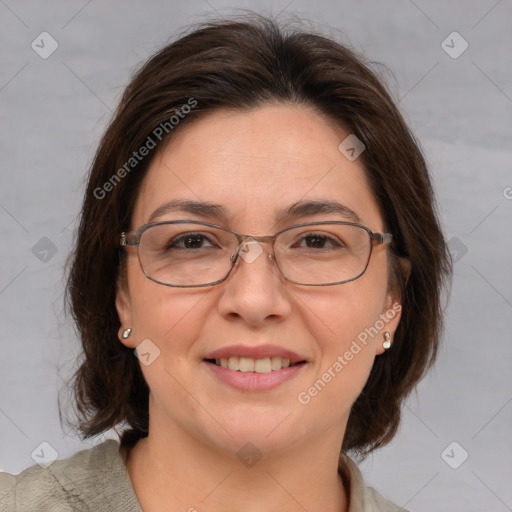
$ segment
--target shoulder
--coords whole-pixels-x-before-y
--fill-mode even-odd
[[[386,499],[377,491],[371,487],[366,486],[362,475],[356,463],[346,455],[340,456],[339,471],[349,491],[349,507],[348,512],[407,512],[407,510]]]
[[[7,473],[0,473],[0,512],[24,512],[50,510],[58,510],[63,512],[100,511],[111,510],[115,508],[133,512],[141,510],[136,499],[126,468],[124,459],[118,443],[113,440],[108,440],[96,446],[76,453],[67,459],[57,460],[46,468],[38,465],[31,466],[15,476]]]
[[[381,494],[371,487],[366,487],[365,492],[365,504],[366,508],[363,510],[370,512],[408,512],[405,508],[401,507],[387,499],[382,496]]]

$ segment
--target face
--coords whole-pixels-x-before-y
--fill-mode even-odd
[[[198,288],[173,288],[150,281],[141,271],[135,247],[128,247],[126,280],[118,286],[116,304],[122,328],[132,327],[131,337],[121,342],[134,349],[145,340],[152,364],[140,366],[150,389],[150,436],[153,431],[184,434],[211,447],[233,453],[249,441],[262,452],[273,453],[327,439],[341,444],[350,409],[364,386],[375,358],[383,352],[384,331],[394,334],[400,318],[398,302],[388,291],[388,257],[386,245],[375,245],[365,274],[352,282],[331,286],[303,286],[284,280],[271,256],[271,244],[262,244],[263,252],[253,260],[240,258],[226,281],[214,286]],[[349,161],[337,147],[349,135],[312,110],[296,106],[269,105],[246,113],[217,111],[183,128],[153,160],[141,186],[132,217],[132,231],[147,223],[155,210],[171,200],[202,201],[222,206],[226,214],[220,218],[189,211],[173,210],[162,213],[155,221],[184,219],[211,222],[250,235],[271,235],[290,225],[308,222],[351,221],[344,212],[308,213],[299,217],[283,217],[282,213],[298,202],[337,202],[354,211],[365,226],[378,233],[384,232],[383,221],[360,161]],[[275,358],[276,369],[286,364],[286,354],[296,364],[267,373],[245,372],[223,368],[207,360],[220,355],[256,359]]]

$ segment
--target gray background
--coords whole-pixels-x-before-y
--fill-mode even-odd
[[[436,368],[420,385],[405,407],[402,427],[391,445],[369,457],[361,466],[368,483],[399,504],[413,511],[512,511],[512,428],[512,347],[511,340],[512,318],[512,203],[511,142],[512,130],[512,5],[510,0],[434,1],[291,1],[226,3],[220,0],[156,1],[59,1],[47,2],[0,0],[0,100],[2,121],[0,137],[1,167],[0,214],[2,240],[0,286],[0,468],[15,473],[35,463],[30,454],[45,440],[64,458],[92,443],[81,443],[68,428],[61,429],[56,401],[61,397],[65,412],[69,410],[63,384],[73,370],[78,347],[70,320],[63,317],[63,266],[71,244],[83,188],[83,179],[101,134],[129,77],[131,70],[185,26],[213,13],[230,14],[236,6],[273,14],[283,10],[302,15],[319,25],[330,24],[334,35],[392,70],[394,77],[386,72],[394,96],[423,146],[431,166],[444,228],[457,261],[443,345]],[[44,60],[30,46],[46,30],[59,44],[57,51]],[[465,43],[455,35],[445,39],[456,30],[470,46],[456,59],[444,50],[459,53]]]

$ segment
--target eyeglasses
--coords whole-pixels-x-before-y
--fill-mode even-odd
[[[286,280],[296,284],[310,286],[323,286],[340,284],[355,280],[364,274],[368,266],[373,244],[386,244],[392,241],[392,234],[374,233],[364,225],[348,222],[331,221],[299,224],[284,228],[272,236],[255,236],[245,235],[215,224],[190,220],[176,220],[145,224],[133,233],[121,233],[120,246],[136,246],[141,269],[147,278],[162,285],[177,287],[192,287],[213,286],[226,280],[240,257],[250,264],[264,252],[261,243],[272,243],[272,252],[268,257],[274,260],[279,270]]]

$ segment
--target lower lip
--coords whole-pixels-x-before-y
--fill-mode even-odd
[[[270,390],[277,387],[287,381],[291,380],[302,370],[306,363],[302,363],[291,366],[267,373],[245,372],[231,370],[206,361],[203,361],[216,377],[222,381],[239,390],[257,392]]]

